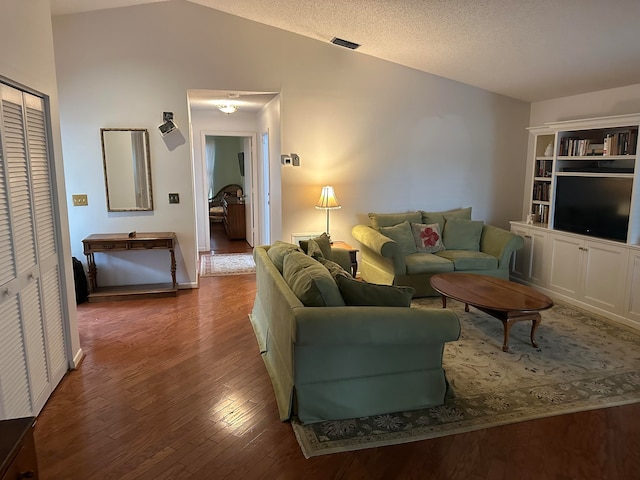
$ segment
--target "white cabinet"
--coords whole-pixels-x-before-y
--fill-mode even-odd
[[[635,321],[640,323],[640,250],[636,249],[631,249],[629,252],[629,256],[627,282],[624,316]]]
[[[625,290],[627,278],[628,248],[611,243],[588,240],[578,236],[553,233],[549,237],[549,249],[550,259],[548,288],[553,291],[612,313],[622,314],[624,309]]]
[[[524,245],[520,250],[516,251],[513,257],[512,262],[511,276],[515,279],[538,286],[546,286],[547,282],[547,270],[545,267],[545,253],[548,234],[546,230],[512,222],[511,229],[512,233],[519,235],[524,238]]]

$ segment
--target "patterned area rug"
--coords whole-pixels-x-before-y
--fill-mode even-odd
[[[464,312],[463,304],[450,300],[447,305],[456,312],[461,322],[461,340],[446,344],[443,362],[451,388],[444,405],[422,410],[339,421],[330,421],[304,426],[292,420],[292,425],[305,457],[416,441],[561,414],[640,402],[640,332],[606,319],[561,304],[541,313],[542,321],[536,333],[538,348],[533,348],[529,341],[531,322],[516,323],[510,330],[509,353],[502,352],[503,323],[471,307],[469,313]],[[441,300],[437,299],[414,299],[413,308],[441,307]]]
[[[251,254],[202,254],[200,258],[200,277],[231,275],[250,274],[255,273],[255,263]]]

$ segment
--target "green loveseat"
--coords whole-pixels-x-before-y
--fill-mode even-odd
[[[370,306],[347,306],[335,285],[337,280],[329,274],[334,296],[325,306],[305,306],[287,282],[291,265],[303,255],[309,268],[329,270],[319,262],[301,252],[279,258],[274,254],[283,242],[276,246],[259,246],[254,249],[257,289],[254,307],[250,317],[262,356],[273,384],[280,417],[284,421],[295,415],[304,423],[352,418],[416,409],[443,404],[448,384],[442,366],[443,343],[459,339],[460,322],[452,311],[443,309],[424,310],[408,307]],[[348,282],[363,283],[346,275]],[[306,295],[297,294],[308,303]],[[406,299],[411,300],[410,290]]]
[[[361,255],[360,272],[362,278],[367,281],[381,284],[410,286],[415,289],[415,297],[438,296],[430,284],[430,278],[437,273],[456,272],[483,274],[509,280],[509,265],[512,254],[524,245],[523,238],[505,230],[476,221],[471,221],[471,207],[441,212],[420,211],[394,214],[369,213],[371,225],[356,225],[352,230],[352,235],[361,245]],[[433,227],[442,238],[442,250],[429,253],[418,251],[415,237],[407,234],[416,225],[437,225],[437,229]]]

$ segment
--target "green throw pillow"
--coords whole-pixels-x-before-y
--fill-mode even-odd
[[[303,240],[299,241],[300,246],[303,252],[308,253],[308,244],[310,240],[315,241],[319,247],[321,251],[323,256],[327,259],[332,260],[331,241],[329,237],[325,232],[319,236],[313,238],[309,240]]]
[[[337,276],[336,281],[345,303],[349,306],[378,306],[401,307],[409,307],[415,290],[413,287],[400,286],[382,285],[369,283],[355,279],[349,276]]]
[[[410,212],[394,214],[368,213],[372,228],[379,231],[381,227],[388,227],[396,225],[406,221],[410,223],[419,223],[421,220],[421,212]]]
[[[424,224],[429,224],[436,223],[440,226],[440,231],[443,232],[444,230],[444,225],[447,218],[452,217],[462,218],[464,219],[471,220],[471,214],[472,210],[471,206],[466,208],[462,208],[439,212],[430,212],[422,211],[422,217],[421,222]]]
[[[309,239],[307,245],[307,249],[306,253],[311,257],[317,260],[325,258],[323,252],[318,244],[315,240],[311,239]]]
[[[285,257],[290,253],[294,251],[300,251],[300,248],[293,244],[277,240],[271,245],[267,251],[267,255],[282,275],[283,269],[283,262]]]
[[[317,259],[331,274],[334,279],[339,275],[345,275],[351,277],[351,274],[344,269],[341,265],[333,261],[325,259],[323,256]]]
[[[327,269],[317,261],[302,252],[292,252],[284,258],[283,278],[286,282],[293,292],[304,305],[310,307],[339,306],[344,306],[345,304],[335,281]]]
[[[388,227],[380,227],[380,233],[394,241],[398,244],[401,254],[404,256],[417,252],[410,224],[407,220],[394,226]]]
[[[484,223],[481,221],[473,221],[455,217],[447,218],[444,228],[443,241],[447,250],[456,250],[479,251],[479,245]]]

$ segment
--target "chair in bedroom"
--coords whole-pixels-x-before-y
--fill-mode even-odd
[[[220,189],[213,198],[209,199],[209,216],[210,222],[223,222],[223,212],[222,199],[226,196],[236,196],[239,189],[242,193],[242,186],[235,184],[229,184]]]

